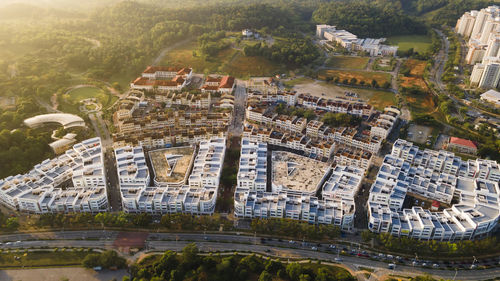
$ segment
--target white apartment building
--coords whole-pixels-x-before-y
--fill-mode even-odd
[[[242,138],[241,145],[241,152],[237,177],[237,188],[266,192],[267,178],[267,144],[265,143],[253,141],[247,138]]]
[[[213,138],[209,140],[200,142],[198,152],[193,164],[193,168],[188,180],[190,187],[202,187],[206,186],[217,187],[219,186],[219,181],[222,169],[226,146],[224,138]]]
[[[365,151],[361,149],[352,147],[344,146],[339,146],[334,156],[334,161],[337,165],[357,167],[361,168],[367,171],[371,165],[372,157],[372,153],[368,151]]]
[[[498,85],[500,78],[500,64],[498,63],[489,63],[491,64],[486,64],[480,80],[479,79],[479,84],[478,86],[482,88],[496,88]]]
[[[34,213],[69,212],[90,212],[94,213],[108,210],[108,204],[106,185],[106,178],[103,159],[103,153],[100,138],[92,138],[78,143],[57,158],[48,159],[37,165],[29,172],[22,175],[10,176],[0,181],[0,202],[8,207],[24,212]],[[71,179],[72,186],[62,189],[61,184]]]
[[[401,113],[400,110],[394,107],[386,107],[384,110],[371,125],[371,136],[378,136],[384,139],[386,139],[393,128],[399,117]]]
[[[164,149],[157,151],[150,151],[150,159],[153,152],[158,153],[157,157],[164,158],[160,163],[156,163],[157,160],[151,160],[155,174],[154,184],[150,184],[149,170],[146,165],[144,152],[141,147],[123,147],[115,150],[123,208],[125,212],[134,213],[146,212],[155,214],[176,213],[189,213],[195,215],[213,214],[217,198],[219,179],[225,152],[225,138],[213,138],[209,140],[201,141],[197,153],[189,147],[178,147],[170,149]],[[187,175],[191,169],[191,174]]]
[[[500,80],[500,8],[497,6],[490,6],[479,11],[474,11],[466,12],[457,22],[455,29],[457,33],[469,39],[468,44],[469,49],[466,58],[466,63],[474,65],[470,80],[472,86],[477,86],[483,88],[496,88]]]
[[[386,155],[370,191],[368,202],[369,221],[368,228],[375,232],[387,232],[395,235],[427,240],[431,239],[445,241],[472,239],[484,236],[496,228],[500,215],[500,197],[499,178],[500,170],[498,164],[494,161],[481,159],[464,161],[450,152],[444,151],[421,150],[409,142],[402,140],[397,140],[390,155]],[[415,206],[409,209],[403,209],[403,203],[406,197],[407,193],[438,201],[450,207],[436,212],[432,212],[421,207]],[[456,199],[459,203],[451,205],[452,199]]]
[[[329,177],[320,179],[323,189],[323,200],[315,196],[308,190],[316,190],[315,182],[312,186],[303,186],[300,190],[291,188],[275,190],[266,193],[266,187],[260,188],[252,187],[252,183],[240,185],[240,171],[238,175],[238,185],[235,191],[234,200],[234,215],[239,218],[287,218],[312,223],[334,224],[345,230],[352,230],[355,210],[354,195],[360,187],[364,169],[341,166],[337,166],[330,172],[324,173]],[[255,166],[259,166],[266,159],[263,148],[263,143],[255,142],[243,137],[242,144],[242,163],[246,162],[249,154],[255,154],[261,147],[262,161],[257,160]],[[293,173],[297,163],[288,161],[290,170],[288,172]],[[244,167],[249,166],[244,163]]]

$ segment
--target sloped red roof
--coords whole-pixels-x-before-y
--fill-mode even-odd
[[[206,82],[221,82],[222,79],[219,77],[215,77],[209,76],[206,78]]]
[[[133,84],[138,85],[146,85],[151,84],[150,80],[147,78],[143,77],[139,77],[133,81]]]
[[[172,81],[164,80],[155,80],[154,85],[161,86],[176,86],[179,84],[175,81],[171,80]]]
[[[187,68],[185,67],[181,69],[177,72],[177,75],[187,75],[192,72],[192,69],[191,68]]]
[[[218,90],[218,86],[211,86],[205,85],[201,88],[208,91],[216,91]]]
[[[185,80],[183,80],[185,79],[181,77],[183,76],[177,76],[172,80],[180,84],[184,83]]]
[[[231,76],[224,76],[221,81],[220,84],[219,88],[232,88],[234,84],[235,78]]]
[[[458,144],[456,145],[466,146],[472,148],[477,149],[477,146],[472,141],[455,137],[450,137],[450,139],[449,143]]]

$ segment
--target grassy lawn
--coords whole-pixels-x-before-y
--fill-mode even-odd
[[[112,76],[108,79],[109,81],[109,83],[113,84],[114,82],[118,82],[122,89],[122,92],[129,88],[130,86],[130,82],[132,81],[139,76],[139,74],[131,72],[127,72],[123,73],[119,73]]]
[[[338,77],[341,83],[345,79],[349,80],[352,78],[356,78],[359,84],[362,80],[366,84],[370,84],[372,80],[376,80],[379,85],[383,85],[386,82],[391,82],[391,75],[387,73],[372,72],[362,71],[350,71],[328,70],[321,70],[318,75],[319,79],[324,79],[329,76],[332,77]]]
[[[271,75],[285,72],[286,68],[267,59],[263,57],[248,57],[244,56],[241,52],[238,52],[232,61],[225,65],[222,69],[223,72],[239,78],[247,78],[251,76],[267,76]]]
[[[179,66],[187,66],[192,67],[195,72],[208,74],[213,73],[218,73],[231,75],[240,78],[247,78],[251,76],[268,76],[285,71],[285,67],[275,63],[263,57],[245,57],[241,51],[231,48],[223,49],[217,56],[208,59],[195,55],[197,46],[197,42],[192,42],[181,48],[176,49],[166,55],[162,65]],[[242,45],[246,44],[245,40],[242,41]],[[252,44],[257,43],[252,41]]]
[[[283,82],[284,86],[287,88],[292,88],[296,85],[309,83],[313,83],[314,81],[313,79],[306,77],[301,77],[297,78]]]
[[[96,87],[85,87],[72,90],[66,94],[63,95],[60,103],[59,104],[59,110],[69,113],[76,114],[80,114],[79,108],[81,100],[89,98],[96,98],[98,102],[102,104],[103,108],[105,109],[112,105],[118,98],[107,91]]]
[[[326,65],[330,67],[337,68],[345,68],[356,69],[360,69],[360,70],[365,68],[369,60],[369,58],[365,57],[343,56],[335,56],[328,59]]]
[[[420,53],[427,51],[427,50],[431,44],[431,38],[426,35],[407,35],[405,36],[396,36],[387,38],[386,43],[390,45],[396,45],[399,47],[398,50],[405,51],[409,50],[411,48]]]
[[[102,93],[102,90],[98,88],[94,87],[81,87],[83,88],[79,88],[69,91],[71,92],[68,92],[70,102],[71,101],[73,101],[78,102],[83,99],[92,98],[96,97]]]
[[[374,62],[372,68],[374,70],[389,71],[389,72],[393,70],[397,62],[396,59],[392,58],[391,59],[387,58],[377,58]]]
[[[67,266],[72,265],[72,266],[81,264],[82,260],[91,252],[85,250],[81,251],[77,250],[73,251],[68,248],[64,251],[60,250],[56,252],[49,251],[31,252],[18,251],[14,250],[9,252],[4,250],[0,254],[0,268],[13,267],[34,267],[57,266]],[[16,260],[15,256],[20,257]]]
[[[354,89],[349,89],[352,91],[357,93],[366,100],[368,101],[367,103],[371,105],[375,108],[379,110],[383,110],[385,107],[393,105],[397,105],[397,101],[396,97],[394,93],[388,91],[376,90]]]
[[[234,56],[237,51],[231,48],[224,49],[216,56],[207,60],[202,57],[193,55],[197,47],[197,42],[193,41],[187,45],[177,49],[173,50],[167,54],[165,58],[162,63],[162,65],[177,66],[185,66],[192,67],[195,72],[208,74],[209,73],[219,72],[219,67],[228,62]]]

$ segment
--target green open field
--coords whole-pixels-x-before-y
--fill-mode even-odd
[[[68,91],[69,98],[71,101],[75,101],[77,102],[84,99],[97,97],[103,93],[104,92],[100,89],[95,87],[81,87],[83,88],[78,88],[70,91],[69,93]]]
[[[285,72],[285,68],[265,58],[261,57],[248,57],[244,56],[241,52],[239,52],[230,63],[223,67],[222,71],[236,77],[241,78],[247,78],[250,76],[267,76],[279,73]]]
[[[382,85],[386,82],[391,82],[391,75],[387,73],[374,72],[360,71],[344,71],[334,70],[328,69],[330,70],[321,70],[318,74],[318,78],[322,79],[326,79],[326,77],[338,77],[341,83],[345,79],[349,80],[353,78],[357,78],[357,83],[361,83],[359,82],[364,80],[365,84],[370,84],[372,80],[377,80],[378,85]]]
[[[283,71],[284,67],[265,58],[259,57],[245,57],[241,51],[230,47],[222,51],[216,56],[206,60],[200,56],[196,56],[195,53],[197,46],[197,42],[192,42],[187,45],[174,50],[167,54],[161,65],[180,66],[185,66],[192,67],[195,72],[208,74],[215,73],[228,74],[240,78],[246,78],[250,76],[266,76],[275,74]]]
[[[426,35],[408,35],[404,36],[395,36],[387,38],[386,43],[390,45],[395,45],[399,46],[398,50],[402,51],[406,51],[412,48],[416,51],[420,53],[427,51],[427,50],[431,44],[431,38]]]
[[[327,61],[326,65],[330,67],[337,68],[341,68],[358,69],[360,70],[365,68],[369,60],[370,59],[366,57],[344,56],[334,56],[330,58]]]
[[[56,252],[50,251],[25,252],[22,250],[16,251],[18,250],[7,251],[3,250],[0,254],[0,268],[17,267],[35,267],[58,266],[58,267],[80,265],[82,261],[90,252],[83,250],[75,250],[67,249],[63,252],[61,249]]]
[[[58,109],[64,112],[76,114],[80,114],[79,108],[81,100],[89,98],[96,98],[98,102],[102,104],[104,110],[105,109],[112,105],[118,98],[107,91],[101,89],[96,87],[89,86],[75,89],[68,92],[62,96],[59,100],[60,101]]]

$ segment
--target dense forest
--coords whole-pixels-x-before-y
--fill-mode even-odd
[[[330,24],[349,31],[361,37],[387,37],[393,35],[416,34],[422,34],[426,32],[425,26],[415,18],[404,13],[404,11],[391,3],[382,4],[378,2],[359,1],[337,2],[336,1],[321,5],[313,14],[313,18],[316,23]]]

